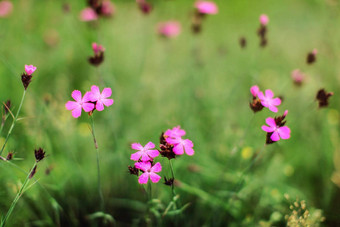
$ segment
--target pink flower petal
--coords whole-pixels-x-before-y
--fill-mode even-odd
[[[268,107],[270,111],[275,112],[275,113],[278,112],[278,108],[274,106],[270,106]]]
[[[187,155],[191,156],[194,155],[194,151],[192,147],[185,147],[185,151]]]
[[[81,106],[76,102],[72,101],[68,101],[65,105],[66,109],[68,110],[72,110],[76,108],[78,108]]]
[[[267,89],[265,92],[266,99],[267,98],[273,98],[274,94],[270,89]]]
[[[256,85],[255,85],[251,87],[250,90],[251,93],[255,98],[257,95],[260,91],[259,87]]]
[[[276,124],[274,118],[269,117],[267,118],[266,119],[266,123],[272,128],[276,128]]]
[[[152,159],[148,156],[149,155],[144,152],[142,152],[142,155],[141,160],[144,162],[151,161]]]
[[[83,9],[80,14],[80,20],[82,21],[86,21],[84,22],[96,20],[98,19],[98,17],[96,13],[92,8],[88,7],[84,9]]]
[[[273,132],[274,130],[274,129],[265,125],[264,125],[261,127],[263,131],[264,130],[266,132]]]
[[[146,171],[150,169],[151,167],[151,163],[149,162],[137,162],[136,164],[135,162],[135,167],[144,171]]]
[[[289,139],[290,137],[290,132],[291,132],[289,128],[286,126],[282,126],[284,127],[281,127],[277,130],[279,134],[282,139]]]
[[[74,90],[71,95],[74,100],[78,102],[81,102],[82,100],[82,96],[80,91],[78,90]]]
[[[138,161],[140,158],[142,154],[142,152],[140,151],[137,152],[132,154],[131,155],[130,159],[136,161]]]
[[[111,88],[104,88],[101,95],[102,98],[107,98],[111,96],[112,95],[112,91]]]
[[[143,146],[139,143],[133,143],[132,145],[131,143],[131,148],[135,150],[142,150],[143,148]]]
[[[277,106],[281,104],[281,99],[279,98],[274,98],[271,103],[273,103],[271,104]]]
[[[158,181],[162,178],[160,176],[154,173],[150,173],[149,176],[150,174],[150,180],[154,183],[160,182]]]
[[[180,144],[175,145],[173,149],[173,151],[176,155],[180,155],[184,154],[184,152],[183,145],[179,143]]]
[[[265,98],[264,94],[262,93],[264,92],[259,91],[257,95],[260,100],[264,100]]]
[[[72,116],[75,118],[77,118],[81,116],[81,107],[77,108],[76,108],[72,110]]]
[[[105,110],[104,109],[104,106],[102,102],[98,101],[97,100],[96,106],[96,110],[101,111]]]
[[[94,85],[92,86],[91,87],[91,91],[93,95],[94,96],[98,98],[100,95],[100,91],[98,86]]]
[[[271,136],[272,137],[270,137],[272,141],[279,141],[280,139],[278,132],[275,131]]]
[[[153,142],[148,142],[144,147],[145,150],[149,150],[150,149],[155,148],[155,144],[151,143]]]
[[[156,172],[156,173],[161,171],[162,169],[162,167],[160,163],[158,162],[152,167],[151,168],[151,172]]]
[[[102,103],[106,106],[111,106],[114,102],[114,100],[112,99],[102,99]]]
[[[138,182],[141,184],[147,184],[148,180],[148,178],[149,174],[145,172],[144,174],[143,172],[143,174],[139,176]]]
[[[93,110],[94,108],[94,104],[92,103],[83,103],[83,105],[82,106],[85,112],[89,112]]]
[[[91,99],[92,93],[90,92],[86,92],[82,100],[83,102],[87,102],[92,101]]]
[[[154,158],[158,156],[159,155],[159,151],[157,150],[150,150],[146,153],[152,158]]]

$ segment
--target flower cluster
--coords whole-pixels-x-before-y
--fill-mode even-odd
[[[105,48],[103,46],[96,43],[92,43],[92,47],[94,54],[95,55],[88,58],[89,63],[95,66],[99,66],[104,60],[104,54]]]
[[[185,153],[190,156],[194,155],[194,153],[193,146],[194,146],[192,141],[188,139],[183,139],[182,136],[184,136],[186,134],[185,130],[181,129],[180,126],[177,126],[172,129],[168,129],[164,134],[163,136],[165,139],[166,144],[172,146],[173,148],[172,150],[175,155],[181,155]]]
[[[112,4],[110,0],[103,0],[105,1],[97,0],[89,0],[88,3],[89,7],[86,8],[81,11],[80,15],[80,19],[83,21],[92,21],[97,20],[99,16],[108,17],[112,16],[115,10],[114,7],[113,2]]]
[[[213,2],[209,1],[198,0],[195,4],[195,9],[194,15],[192,21],[192,30],[194,33],[198,33],[201,31],[202,23],[202,22],[205,17],[205,15],[209,14],[213,15],[218,13],[218,9],[217,5]]]
[[[27,89],[27,88],[31,82],[32,76],[32,75],[36,70],[38,68],[32,65],[25,65],[25,71],[22,75],[21,78],[23,85],[26,91]]]
[[[87,92],[86,92],[83,97],[81,93],[79,90],[74,90],[71,95],[72,97],[75,101],[68,101],[65,105],[66,109],[72,111],[72,115],[75,119],[81,116],[82,109],[86,112],[91,112],[95,110],[102,111],[104,108],[104,106],[108,106],[107,107],[112,105],[114,101],[113,99],[107,99],[111,96],[112,92],[111,88],[104,88],[102,92],[100,92],[99,87],[95,85],[91,86],[91,91]]]
[[[269,22],[269,18],[266,14],[262,14],[259,19],[260,23],[260,27],[257,32],[257,33],[260,38],[260,45],[261,47],[265,47],[266,46],[268,42],[267,38],[267,34],[268,28],[267,30],[267,25]]]
[[[278,112],[278,108],[275,106],[279,106],[281,103],[281,99],[277,97],[278,98],[274,98],[274,93],[269,89],[266,90],[265,93],[262,92],[257,85],[255,85],[250,88],[250,91],[253,97],[253,101],[250,104],[250,108],[255,112],[262,110],[263,107],[267,107],[270,111],[274,112]]]

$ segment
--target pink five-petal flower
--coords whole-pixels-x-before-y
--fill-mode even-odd
[[[89,112],[93,110],[94,108],[94,104],[89,102],[91,100],[89,99],[90,93],[88,92],[86,92],[83,98],[79,90],[74,90],[72,93],[72,98],[76,101],[68,101],[65,105],[66,109],[68,110],[72,110],[72,116],[75,118],[77,118],[81,116],[81,112],[83,108],[85,112]]]
[[[4,17],[3,18],[8,16],[12,11],[13,7],[13,5],[10,1],[4,0],[6,1],[0,1],[0,17]]]
[[[158,161],[153,167],[150,162],[137,162],[136,164],[135,162],[135,167],[145,172],[139,176],[138,182],[141,184],[147,184],[149,178],[153,183],[157,183],[161,178],[160,176],[156,174],[162,170],[162,167],[160,163]]]
[[[101,94],[99,88],[99,87],[95,85],[94,84],[91,88],[90,96],[89,97],[91,102],[96,102],[96,110],[101,111],[104,109],[104,105],[107,106],[107,107],[112,105],[114,101],[113,99],[106,99],[111,96],[112,92],[111,88],[104,88]]]
[[[256,85],[255,85],[251,87],[250,90],[250,91],[253,96],[254,97],[258,96],[257,95],[260,91],[259,87]]]
[[[267,25],[269,21],[269,17],[265,14],[264,14],[260,15],[260,16],[259,20],[262,25],[266,26]]]
[[[38,68],[32,65],[25,65],[25,71],[27,75],[32,75],[35,71],[35,70]]]
[[[138,150],[138,152],[131,154],[131,160],[138,161],[139,161],[139,159],[144,162],[151,161],[160,154],[158,150],[151,150],[156,147],[155,146],[152,142],[148,142],[144,147],[141,144],[137,143],[133,143],[131,146],[132,149],[137,150]]]
[[[266,122],[269,126],[264,125],[261,127],[265,132],[272,133],[271,137],[269,138],[273,141],[277,141],[281,139],[289,139],[290,137],[290,131],[289,127],[285,126],[281,127],[277,126],[274,118],[268,117],[266,120]],[[289,112],[285,111],[284,115],[288,115],[286,114]]]
[[[92,8],[88,7],[84,9],[83,9],[80,14],[80,20],[83,21],[88,22],[86,21],[90,21],[97,20],[98,19],[98,15],[97,14]]]
[[[199,12],[199,13],[206,14],[216,14],[218,13],[218,9],[216,4],[214,2],[208,1],[202,1],[200,0],[195,3],[195,8],[197,8]]]
[[[169,38],[178,36],[180,34],[181,30],[181,26],[179,22],[175,21],[170,21],[166,22],[160,23],[157,25],[157,30],[159,34]]]
[[[96,44],[98,43],[92,43],[92,48],[95,54],[96,55],[100,53],[100,52],[104,52],[105,50],[103,46],[101,45]]]
[[[258,97],[261,101],[261,104],[265,107],[269,108],[272,112],[278,112],[278,108],[276,106],[280,105],[281,103],[281,99],[279,98],[272,98],[274,97],[274,93],[269,89],[268,88],[265,92],[265,96],[262,91],[258,92]]]
[[[193,145],[194,147],[194,145],[192,141],[188,139],[182,139],[181,137],[173,138],[168,138],[170,137],[166,138],[166,142],[172,145],[174,145],[173,150],[173,152],[177,155],[181,155],[185,153],[190,156],[194,155]]]
[[[180,126],[176,126],[178,127],[174,127],[173,129],[168,129],[164,134],[164,136],[175,138],[181,137],[185,135],[186,134],[185,130],[181,129]]]

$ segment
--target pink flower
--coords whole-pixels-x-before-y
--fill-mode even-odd
[[[176,126],[178,127],[174,127],[173,129],[168,129],[164,134],[164,136],[175,138],[184,136],[186,134],[185,130],[181,129],[180,126]]]
[[[260,18],[259,18],[261,25],[266,26],[267,25],[269,21],[269,17],[265,14],[260,15]]]
[[[179,22],[175,21],[169,21],[167,22],[159,23],[157,27],[158,33],[166,37],[175,37],[179,35],[181,31],[181,26]]]
[[[132,149],[137,150],[138,150],[138,152],[131,154],[131,160],[138,161],[139,161],[139,159],[144,162],[151,161],[160,154],[158,150],[150,150],[156,146],[151,142],[148,142],[144,147],[141,144],[137,143],[133,143],[131,146]]]
[[[146,1],[144,0],[136,0],[136,2],[138,5],[140,9],[144,14],[148,14],[150,13],[152,9],[152,5]]]
[[[259,99],[261,100],[261,104],[265,107],[269,108],[272,112],[278,112],[278,108],[276,106],[280,105],[281,103],[281,99],[279,98],[273,98],[274,94],[270,89],[267,89],[265,92],[265,96],[261,91],[257,94]]]
[[[253,96],[254,97],[258,96],[257,95],[260,91],[259,87],[256,85],[255,85],[251,87],[250,90],[250,91]]]
[[[86,21],[84,22],[91,21],[99,19],[98,18],[97,14],[92,8],[88,7],[84,9],[83,9],[80,14],[80,20],[82,21]]]
[[[83,108],[85,112],[89,112],[93,110],[94,108],[94,104],[89,102],[90,100],[89,95],[90,97],[90,92],[86,92],[83,98],[82,95],[80,91],[78,90],[74,90],[72,93],[72,98],[76,101],[68,101],[65,105],[66,109],[68,110],[72,110],[72,116],[75,118],[77,118],[81,116],[81,112]]]
[[[289,139],[290,137],[290,131],[289,127],[285,126],[281,126],[277,125],[276,120],[273,118],[270,117],[266,119],[266,122],[269,126],[264,125],[260,128],[263,128],[261,129],[268,133],[272,133],[270,137],[271,140],[275,142],[276,141],[280,140],[280,138],[283,139]],[[284,117],[287,115],[288,111],[285,111],[284,115],[282,116]],[[280,123],[281,125],[281,122]]]
[[[214,2],[208,1],[202,1],[200,0],[195,3],[195,8],[197,8],[199,12],[199,13],[206,14],[216,14],[218,13],[218,9],[216,4]]]
[[[109,17],[113,15],[115,10],[114,5],[110,0],[105,0],[102,2],[101,13],[103,15]]]
[[[95,54],[96,55],[100,53],[100,52],[104,52],[105,50],[102,45],[98,45],[97,43],[92,43],[92,48]]]
[[[6,1],[1,1],[0,4],[0,17],[6,17],[11,13],[13,8],[13,4],[9,1],[5,0]]]
[[[319,52],[318,51],[317,49],[313,49],[312,53],[315,55]]]
[[[173,150],[173,151],[176,155],[180,155],[184,154],[184,150],[186,154],[190,156],[194,155],[193,145],[194,147],[194,145],[192,141],[188,139],[182,139],[181,137],[173,138],[168,137],[167,139],[166,137],[166,142],[172,145],[174,145]]]
[[[293,80],[296,85],[301,85],[305,79],[305,74],[300,71],[299,69],[294,69],[296,70],[292,71],[291,76]]]
[[[107,107],[112,105],[114,101],[113,99],[106,99],[111,96],[112,92],[111,88],[104,88],[101,94],[99,88],[99,87],[95,85],[94,84],[91,88],[91,91],[89,95],[89,100],[93,102],[96,102],[96,110],[101,111],[104,109],[104,105],[107,106]]]
[[[147,184],[149,178],[153,183],[157,183],[161,178],[160,176],[156,174],[162,170],[162,167],[160,163],[158,161],[153,167],[150,162],[137,162],[136,164],[135,162],[135,167],[145,172],[139,176],[138,182],[141,184]]]
[[[35,70],[38,68],[33,66],[33,65],[25,65],[25,71],[27,75],[32,75],[35,71]]]

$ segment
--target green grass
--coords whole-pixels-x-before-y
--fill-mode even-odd
[[[98,225],[98,219],[91,221],[88,216],[98,211],[100,206],[97,189],[96,156],[89,125],[90,119],[84,112],[81,118],[75,120],[64,106],[75,89],[86,91],[94,84],[113,88],[114,105],[94,114],[96,133],[100,152],[102,188],[105,200],[105,212],[113,216],[119,226],[142,225],[147,209],[146,197],[136,177],[128,174],[127,165],[132,165],[130,144],[134,142],[146,143],[152,141],[157,144],[162,131],[179,125],[187,131],[187,137],[195,143],[195,155],[191,157],[185,155],[173,160],[175,175],[182,184],[175,188],[181,204],[191,203],[180,215],[169,215],[163,218],[161,225],[216,226],[254,226],[265,225],[286,226],[284,216],[289,213],[289,205],[283,196],[286,192],[294,199],[306,200],[308,209],[322,209],[326,226],[340,225],[340,190],[331,180],[335,167],[334,154],[339,153],[339,123],[340,59],[339,4],[335,1],[308,0],[302,1],[259,1],[243,0],[217,1],[220,14],[206,17],[201,35],[192,35],[190,28],[193,1],[153,1],[154,9],[148,17],[140,13],[134,1],[115,1],[117,14],[112,19],[100,20],[96,28],[78,20],[78,15],[86,2],[71,1],[71,13],[63,13],[61,1],[25,1],[13,1],[14,10],[11,16],[0,20],[0,76],[0,99],[2,103],[11,98],[15,113],[20,103],[23,88],[20,79],[25,64],[32,64],[38,67],[27,93],[20,116],[4,152],[14,151],[17,159],[13,163],[28,172],[34,160],[34,149],[42,146],[49,156],[39,164],[35,178],[40,183],[31,187],[19,201],[8,223],[9,226],[27,225],[32,226],[79,226]],[[247,105],[251,99],[249,88],[255,84],[285,98],[278,115],[288,108],[287,124],[292,130],[292,138],[264,147],[265,135],[261,128],[267,117],[276,115],[266,109],[254,115]],[[0,162],[0,215],[5,215],[26,175],[11,164]],[[157,22],[171,19],[180,20],[183,32],[176,39],[168,40],[158,37],[155,30]],[[256,31],[259,26],[258,18],[263,12],[269,15],[269,46],[260,49]],[[98,42],[106,48],[104,62],[98,70],[87,63],[87,57],[92,54],[91,42]],[[162,212],[171,200],[171,188],[160,183],[152,185],[153,198],[160,200]],[[328,108],[318,110],[315,95],[320,88],[335,92]],[[295,87],[289,74],[298,67],[309,76],[303,87]],[[250,169],[242,176],[242,172],[252,162],[252,158],[246,159],[241,155],[248,146],[254,153],[262,150],[261,155]],[[307,52],[318,48],[317,62],[310,66],[305,63]],[[171,176],[167,159],[157,158],[163,165],[162,175]],[[241,49],[237,40],[243,35],[247,40],[247,48]],[[0,140],[1,145],[11,124],[9,119]],[[46,39],[54,41],[52,45],[46,45]],[[49,175],[45,174],[45,169],[51,169]]]

